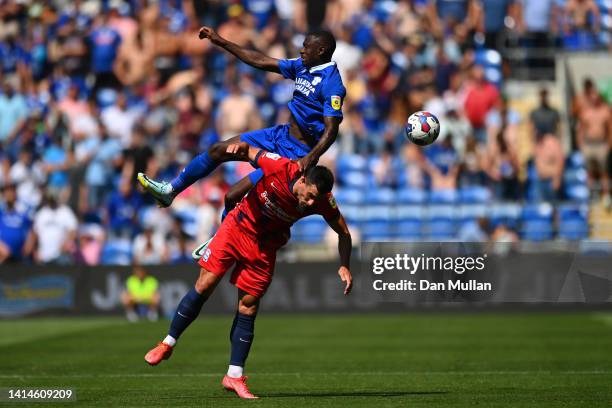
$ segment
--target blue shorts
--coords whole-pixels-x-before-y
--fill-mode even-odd
[[[240,135],[240,140],[246,142],[252,146],[256,147],[278,154],[283,157],[293,160],[296,160],[307,155],[311,151],[310,147],[302,143],[289,134],[289,124],[284,124],[258,130],[247,132]]]

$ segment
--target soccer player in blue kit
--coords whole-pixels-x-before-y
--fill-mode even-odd
[[[194,158],[176,178],[169,183],[155,181],[142,174],[138,174],[138,180],[147,191],[152,194],[161,207],[170,206],[174,197],[198,180],[207,176],[222,162],[238,160],[235,154],[228,152],[228,146],[242,141],[251,145],[296,161],[302,172],[317,164],[320,157],[336,139],[342,117],[342,106],[346,91],[335,62],[330,61],[336,46],[334,36],[328,31],[315,31],[306,35],[300,54],[300,58],[281,60],[267,56],[258,51],[246,49],[219,36],[211,27],[201,27],[199,34],[200,39],[207,38],[214,44],[226,50],[242,61],[256,68],[280,74],[284,77],[296,81],[292,100],[287,104],[291,114],[289,123],[244,133],[213,145],[206,151]],[[225,198],[226,213],[263,177],[261,170],[255,170],[235,185],[227,194]]]

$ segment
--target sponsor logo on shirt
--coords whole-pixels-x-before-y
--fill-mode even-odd
[[[332,95],[331,98],[331,105],[334,110],[340,110],[342,105],[341,97],[336,95]]]
[[[310,94],[315,92],[314,84],[310,84],[312,83],[306,79],[298,77],[297,79],[296,77],[295,88],[296,90],[302,93],[306,96],[309,96]]]

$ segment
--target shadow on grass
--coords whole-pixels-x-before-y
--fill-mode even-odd
[[[302,397],[318,398],[331,397],[391,397],[414,396],[439,395],[449,393],[445,391],[356,391],[352,392],[314,392],[292,393],[278,393],[258,394],[261,398]]]

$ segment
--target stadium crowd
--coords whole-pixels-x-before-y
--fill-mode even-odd
[[[4,196],[0,219],[0,261],[19,260],[47,263],[82,263],[92,265],[107,262],[148,264],[187,261],[193,241],[207,239],[218,226],[223,197],[229,186],[251,170],[247,163],[228,163],[206,180],[188,189],[175,200],[171,211],[161,211],[135,187],[135,174],[142,171],[155,178],[170,179],[198,152],[216,142],[246,131],[286,121],[294,85],[277,75],[257,71],[196,37],[199,25],[216,27],[220,35],[241,45],[254,47],[276,58],[295,58],[308,29],[327,26],[338,39],[335,56],[347,90],[339,139],[324,158],[324,163],[336,169],[339,187],[416,190],[444,196],[470,186],[484,187],[499,201],[566,199],[570,194],[564,189],[565,167],[573,152],[565,151],[559,137],[560,114],[542,89],[539,106],[526,118],[514,111],[502,92],[503,73],[509,69],[485,50],[499,48],[507,34],[525,35],[531,42],[569,49],[606,49],[609,45],[609,2],[590,0],[400,0],[396,1],[346,0],[327,1],[257,0],[230,1],[204,0],[63,1],[0,0],[0,182]],[[610,118],[610,105],[589,80],[577,98],[573,114],[580,125],[574,145],[588,163],[591,184],[597,184],[608,201]],[[444,126],[438,142],[424,150],[406,142],[402,125],[411,112],[424,109],[437,114]],[[529,122],[534,145],[527,162],[518,159],[517,126]],[[358,159],[365,160],[367,169],[357,174],[351,164],[345,173],[340,163]]]

